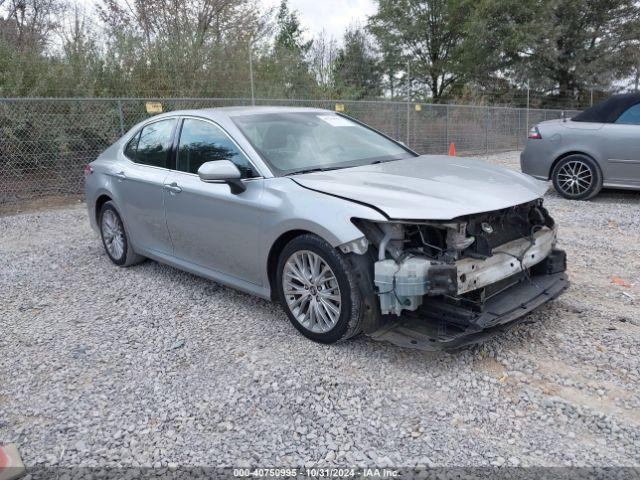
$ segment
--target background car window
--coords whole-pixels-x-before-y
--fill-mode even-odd
[[[628,109],[617,119],[615,123],[620,124],[629,124],[640,125],[640,104],[636,104]]]
[[[250,162],[231,140],[219,127],[207,122],[191,119],[185,119],[180,136],[177,164],[177,170],[190,173],[196,173],[202,164],[209,161],[230,160],[237,166],[241,173],[243,178],[249,178],[257,176]]]
[[[176,120],[171,118],[170,120],[158,121],[144,127],[138,136],[137,147],[133,139],[127,146],[124,153],[134,162],[146,165],[168,168],[168,153],[171,147],[173,130]]]

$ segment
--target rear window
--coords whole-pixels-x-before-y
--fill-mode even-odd
[[[135,161],[135,156],[137,148],[138,142],[140,136],[140,132],[138,132],[128,143],[124,150],[124,153],[130,160]]]
[[[176,123],[176,119],[168,119],[152,123],[144,127],[126,146],[124,152],[127,157],[133,161],[140,164],[164,168],[168,168],[169,152],[172,144],[173,132]]]

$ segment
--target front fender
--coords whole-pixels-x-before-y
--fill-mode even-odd
[[[263,285],[268,285],[268,260],[272,247],[284,236],[293,231],[305,231],[317,235],[335,247],[363,238],[364,234],[352,222],[353,217],[374,221],[388,221],[387,217],[375,209],[362,204],[307,189],[297,184],[287,177],[271,178],[265,182],[265,190],[263,194],[263,205],[265,209],[264,222],[262,226],[259,257],[264,269]]]
[[[274,205],[274,221],[265,228],[264,244],[271,245],[284,233],[294,230],[305,230],[320,236],[334,247],[363,237],[363,233],[353,224],[352,219],[357,218],[375,221],[384,221],[389,220],[386,216],[374,208],[345,199],[307,189],[286,178],[275,178],[270,180],[265,192],[265,201]]]

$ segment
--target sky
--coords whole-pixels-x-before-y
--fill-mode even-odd
[[[289,0],[289,9],[298,11],[298,17],[310,36],[314,36],[320,33],[324,29],[328,36],[332,36],[340,41],[346,27],[357,23],[364,24],[367,17],[375,13],[377,9],[375,0]],[[266,8],[279,6],[281,0],[260,0]]]

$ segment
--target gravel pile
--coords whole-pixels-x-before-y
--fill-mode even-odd
[[[572,287],[564,296],[530,315],[531,320],[486,343],[452,354],[406,350],[363,337],[335,346],[315,345],[298,334],[278,306],[151,261],[125,270],[111,265],[90,226],[83,206],[0,217],[0,442],[16,442],[26,465],[97,466],[276,466],[369,465],[402,467],[427,466],[543,466],[640,465],[640,193],[605,192],[590,202],[568,202],[550,191],[546,203],[560,225],[561,247],[568,251]],[[490,160],[517,168],[516,152],[493,156]]]

